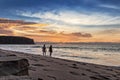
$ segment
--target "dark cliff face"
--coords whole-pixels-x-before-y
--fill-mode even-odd
[[[29,38],[24,37],[12,36],[0,36],[0,44],[34,44],[34,40]]]

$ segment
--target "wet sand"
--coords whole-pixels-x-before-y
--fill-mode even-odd
[[[4,76],[0,77],[0,80],[10,80],[8,79],[13,80],[120,80],[120,67],[116,67],[100,65],[93,64],[80,62],[73,61],[62,59],[61,59],[50,57],[38,55],[36,55],[25,53],[12,51],[0,50],[0,54],[7,53],[8,53],[12,55],[17,55],[15,56],[20,57],[28,59],[30,65],[28,71],[29,69],[29,75],[23,76],[16,76],[12,75],[8,76]]]

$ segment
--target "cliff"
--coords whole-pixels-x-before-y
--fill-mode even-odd
[[[12,36],[0,36],[0,44],[34,44],[34,40],[29,38],[24,37]]]

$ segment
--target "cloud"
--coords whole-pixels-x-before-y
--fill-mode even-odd
[[[93,36],[89,33],[83,33],[77,32],[79,33],[71,33],[71,35],[79,37],[81,36],[82,37],[91,37]]]
[[[39,30],[39,33],[47,34],[51,34],[52,35],[57,34],[57,32],[52,30],[50,31],[43,30]]]
[[[102,42],[111,42],[118,41],[118,35],[120,32],[116,35],[116,33],[114,37],[110,36],[113,35],[110,33],[105,33],[100,30],[104,30],[112,29],[116,28],[119,29],[120,27],[120,16],[115,15],[110,15],[103,13],[88,13],[90,14],[84,13],[73,11],[60,11],[55,13],[55,12],[50,11],[48,12],[36,12],[38,13],[24,12],[23,12],[18,15],[24,16],[36,18],[38,18],[40,19],[40,23],[42,20],[42,22],[50,24],[51,25],[47,26],[45,30],[53,30],[57,31],[57,33],[53,33],[56,35],[52,35],[48,33],[47,35],[43,33],[44,37],[47,36],[52,40],[54,40],[50,38],[55,38],[54,36],[55,36],[61,40],[58,40],[58,41],[61,41],[63,39],[64,39],[63,41],[68,41],[66,40],[71,39],[71,41],[79,41],[95,42],[93,41],[97,42],[101,41]],[[38,35],[40,37],[42,33]],[[112,39],[110,40],[108,40],[108,38]],[[39,21],[39,20],[37,21],[38,23]],[[43,38],[43,36],[41,37]]]
[[[60,32],[59,34],[63,35],[64,36],[76,37],[80,38],[81,37],[89,38],[93,36],[89,33],[84,33],[78,32],[70,33]]]
[[[12,20],[0,18],[0,28],[3,29],[8,29],[8,30],[13,27],[23,25],[32,25],[37,23],[33,22],[27,22],[20,20]]]
[[[36,12],[38,13],[25,12],[19,13],[19,15],[24,16],[36,18],[39,18],[41,22],[43,19],[43,22],[55,23],[59,24],[63,24],[76,25],[106,25],[119,24],[120,26],[120,16],[111,16],[106,14],[100,13],[89,13],[91,14],[82,13],[74,11],[66,11],[62,10],[64,11],[60,11],[56,13],[51,11],[49,12]]]
[[[14,34],[14,32],[9,30],[1,30],[0,28],[0,35],[6,35],[13,36]]]
[[[108,35],[113,34],[111,35],[119,34],[120,36],[120,29],[108,29],[98,32],[101,34],[110,34]]]
[[[115,5],[102,4],[103,5],[99,5],[99,7],[102,7],[112,9],[120,10],[120,7]]]
[[[27,22],[20,20],[13,20],[0,18],[0,34],[12,35],[16,35],[12,33],[16,33],[19,32],[17,33],[21,32],[25,32],[25,34],[28,30],[29,31],[39,30],[40,27],[48,25],[46,24],[40,24],[33,22]]]
[[[80,37],[89,38],[93,36],[89,33],[83,33],[79,32],[69,33],[63,32],[59,32],[52,30],[45,30],[41,28],[41,29],[34,30],[34,28],[31,32],[31,30],[26,31],[28,30],[21,31],[21,30],[22,29],[18,29],[16,30],[20,30],[20,32],[17,34],[21,33],[20,34],[22,33],[22,34],[26,35],[37,36],[54,36],[58,37],[56,36],[63,37],[73,37],[82,38]]]
[[[0,34],[12,35],[13,35],[13,31],[7,30],[2,30],[4,29],[1,30],[0,28]]]
[[[82,33],[78,32],[74,33],[68,33],[60,32],[60,33],[52,31],[48,31],[40,30],[40,31],[37,35],[33,34],[21,34],[28,37],[36,38],[35,39],[37,42],[38,40],[41,41],[54,42],[80,42],[80,40],[84,40],[89,39],[93,36],[89,33]]]
[[[36,39],[34,40],[37,41],[42,41],[59,42],[87,42],[102,41],[106,42],[104,41],[111,41],[112,43],[112,39],[114,41],[119,41],[118,35],[119,36],[120,36],[119,33],[119,28],[107,29],[105,29],[102,31],[99,30],[99,33],[93,33],[95,34],[88,32],[90,31],[80,31],[80,28],[75,28],[75,29],[69,25],[68,26],[63,24],[64,26],[57,24],[58,23],[52,24],[39,24],[41,23],[27,24],[30,22],[21,21],[23,22],[19,21],[16,23],[17,22],[13,20],[9,20],[8,23],[4,20],[2,21],[4,22],[1,21],[2,26],[0,26],[0,33],[1,31],[0,35],[11,35],[20,36],[24,36],[32,38]],[[110,38],[110,40],[107,39]],[[66,26],[68,27],[63,27]],[[115,36],[110,36],[113,35]],[[78,31],[76,30],[78,29]],[[57,29],[54,29],[55,28]],[[62,30],[59,30],[60,29]],[[102,39],[103,38],[105,39]]]

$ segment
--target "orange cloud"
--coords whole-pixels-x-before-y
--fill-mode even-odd
[[[2,34],[6,35],[5,34],[9,35],[13,35],[13,32],[9,30],[1,30],[0,28],[0,32],[1,36]]]
[[[103,34],[120,34],[120,30],[118,29],[108,29],[106,30],[101,31],[98,33]]]
[[[42,24],[31,22],[27,22],[20,20],[12,20],[0,18],[0,27],[1,33],[0,34],[3,35],[1,34],[5,35],[9,35],[8,32],[14,33],[10,35],[13,36],[13,35],[17,36],[15,35],[19,36],[19,33],[26,33],[30,31],[32,31],[36,30],[34,31],[39,30],[40,27],[46,26],[49,24]]]
[[[75,33],[63,34],[64,35],[72,36],[79,37],[91,37],[93,36],[89,33],[87,33],[75,32]]]
[[[21,34],[28,37],[33,38],[38,42],[38,41],[42,41],[43,43],[43,41],[54,42],[80,42],[82,38],[85,39],[83,38],[87,38],[87,39],[92,37],[92,35],[87,33],[83,33],[85,34],[78,32],[80,33],[67,33],[52,31],[40,30],[35,34]]]
[[[64,28],[63,27],[63,32],[56,29],[51,28],[50,24],[43,24],[31,22],[27,22],[19,20],[12,20],[4,19],[0,19],[0,35],[18,36],[23,36],[32,38],[37,42],[42,42],[46,41],[47,42],[120,42],[120,38],[117,36],[120,36],[119,31],[120,33],[120,30],[116,29],[107,30],[99,31],[95,33],[90,34],[92,33],[78,32],[68,32],[70,33],[64,32]]]

